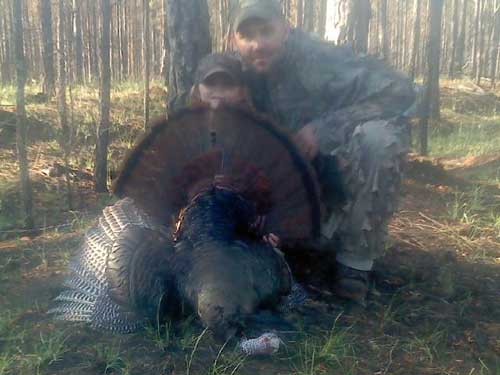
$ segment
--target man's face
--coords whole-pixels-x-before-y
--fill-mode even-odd
[[[228,74],[220,73],[215,73],[206,78],[203,82],[199,84],[199,93],[201,102],[208,104],[214,109],[218,108],[224,104],[232,104],[232,105],[244,103],[247,97],[246,95],[246,91],[242,85],[236,83]]]
[[[234,34],[234,42],[245,63],[252,68],[256,73],[261,74],[267,73],[280,58],[283,54],[285,42],[288,36],[288,27],[285,21],[278,18],[271,20],[267,20],[259,18],[251,18],[241,23]]]

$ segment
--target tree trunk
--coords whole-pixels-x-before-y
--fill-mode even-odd
[[[389,35],[387,21],[387,0],[380,0],[380,25],[381,35],[382,53],[383,57],[386,62],[390,62],[389,41]],[[415,1],[421,1],[417,0]]]
[[[478,35],[479,40],[477,61],[476,72],[476,85],[480,85],[481,80],[484,66],[484,53],[486,29],[486,11],[485,13],[486,5],[486,0],[483,0],[480,13],[479,36]]]
[[[312,32],[314,29],[314,20],[315,16],[314,11],[315,0],[307,0],[304,2],[303,9],[304,14],[303,23],[303,28],[308,32]]]
[[[98,41],[98,37],[99,33],[98,26],[98,22],[97,3],[96,5],[97,0],[93,0],[89,2],[91,4],[91,23],[92,31],[90,35],[91,42],[91,49],[93,58],[92,61],[92,79],[95,80],[99,79],[99,64]]]
[[[417,62],[418,53],[420,46],[421,21],[421,0],[415,0],[415,7],[414,9],[415,15],[413,31],[413,43],[412,50],[411,63],[410,76],[412,81],[414,81],[416,76]]]
[[[16,73],[17,85],[16,108],[16,137],[17,151],[20,173],[21,196],[22,210],[22,218],[23,226],[28,229],[32,229],[34,225],[32,210],[32,194],[31,183],[29,175],[29,167],[27,155],[27,130],[25,106],[25,87],[27,76],[27,72],[24,51],[23,18],[23,0],[17,0],[13,2],[14,6],[13,10],[14,34],[13,42],[15,51]]]
[[[1,9],[6,9],[0,17],[0,32],[2,32],[2,35],[0,39],[0,42],[2,46],[2,58],[0,62],[0,74],[1,82],[5,84],[12,82],[13,78],[11,73],[12,59],[12,54],[10,46],[11,42],[10,38],[11,34],[9,32],[9,25],[10,23],[8,17],[10,7],[9,7],[7,3],[4,3],[5,0],[0,2]]]
[[[473,50],[471,58],[472,60],[472,78],[475,78],[477,74],[477,70],[478,60],[477,61],[479,46],[480,24],[481,6],[482,0],[476,0],[476,4],[475,17],[473,35],[474,35],[473,42]]]
[[[306,0],[296,0],[297,2],[297,9],[296,14],[297,16],[296,21],[296,25],[298,28],[302,28],[304,23],[304,1]]]
[[[371,16],[371,7],[370,0],[359,0],[355,2],[357,6],[356,13],[355,42],[355,49],[358,53],[362,53],[366,54],[368,50],[368,42],[369,28]]]
[[[110,119],[110,92],[111,86],[110,47],[111,0],[101,0],[102,22],[101,47],[101,67],[100,104],[100,120],[97,129],[96,162],[95,163],[95,184],[96,192],[104,193],[108,191],[107,186],[107,164],[109,137]]]
[[[143,57],[144,77],[143,75],[144,83],[144,129],[147,129],[149,124],[150,100],[149,92],[150,88],[150,56],[151,44],[150,23],[150,9],[149,0],[143,0]]]
[[[467,21],[467,14],[468,0],[463,0],[463,6],[462,10],[460,32],[457,40],[456,59],[456,64],[455,68],[456,72],[462,74],[464,65],[465,53],[466,28],[467,26],[466,19]]]
[[[169,66],[168,68],[169,55],[168,57],[169,51],[168,26],[167,7],[167,0],[162,0],[162,11],[163,33],[163,41],[162,62],[161,75],[165,82],[165,86],[168,86]]]
[[[449,78],[454,80],[455,76],[456,56],[458,35],[459,17],[459,0],[454,0],[453,6],[452,37],[452,46],[450,58],[449,73]]]
[[[169,99],[189,90],[193,83],[193,77],[199,61],[203,57],[211,51],[210,40],[208,9],[206,0],[167,0],[168,30],[169,44],[170,48],[169,55]]]
[[[58,70],[58,105],[59,119],[61,130],[61,135],[60,144],[63,150],[63,155],[65,167],[65,173],[67,196],[68,209],[73,210],[72,195],[70,177],[69,158],[71,147],[70,141],[71,137],[70,133],[70,129],[68,125],[66,95],[66,81],[67,81],[65,53],[66,49],[65,36],[65,11],[64,0],[59,0],[58,5],[58,33],[59,37],[58,50],[59,59]]]
[[[492,41],[491,58],[490,71],[491,87],[495,88],[496,84],[497,66],[498,57],[500,49],[500,0],[495,0],[494,19],[494,29]]]
[[[54,62],[53,40],[52,23],[52,13],[50,0],[39,0],[39,12],[41,24],[43,45],[42,51],[44,74],[42,87],[44,94],[51,96],[54,92],[55,85]]]
[[[428,62],[430,90],[430,113],[431,119],[440,119],[440,94],[439,85],[440,71],[441,49],[441,40],[442,38],[441,33],[442,15],[444,0],[430,0],[430,24],[429,37],[430,37]]]
[[[81,6],[81,2],[77,0],[73,0],[73,30],[74,42],[75,70],[74,70],[76,82],[81,84],[83,81],[83,46],[82,33]]]
[[[424,99],[422,104],[420,124],[420,143],[421,147],[420,151],[422,155],[428,155],[428,126],[429,118],[437,119],[439,116],[439,73],[441,46],[441,24],[443,5],[443,0],[430,0],[429,4],[430,20],[430,27],[428,44],[429,48],[428,57],[428,70],[426,80],[426,87]]]
[[[122,4],[121,10],[121,14],[116,17],[123,17],[120,23],[122,29],[121,33],[120,50],[120,55],[122,75],[122,79],[126,80],[129,78],[128,61],[129,60],[128,55],[128,29],[127,8],[127,4]]]
[[[318,26],[317,31],[319,35],[322,39],[325,37],[326,28],[327,12],[327,6],[328,0],[319,0],[319,7],[318,22]]]

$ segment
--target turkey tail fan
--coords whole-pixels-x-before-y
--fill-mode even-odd
[[[277,234],[284,241],[294,241],[319,236],[321,212],[317,179],[311,167],[303,158],[287,134],[277,128],[267,119],[252,112],[236,108],[226,108],[215,110],[206,108],[184,109],[165,120],[160,120],[129,154],[112,188],[118,197],[131,197],[142,210],[166,224],[177,217],[179,211],[198,193],[211,186],[227,187],[238,192],[255,203],[259,215],[266,215],[266,231]]]
[[[55,300],[55,306],[48,312],[61,320],[87,322],[93,327],[121,333],[129,333],[141,328],[148,319],[155,314],[159,301],[166,294],[168,278],[165,274],[165,264],[170,247],[166,244],[162,230],[138,210],[130,199],[122,199],[112,206],[105,208],[98,224],[87,232],[81,248],[70,264],[70,275],[64,283],[66,289]],[[146,255],[154,254],[154,261]]]

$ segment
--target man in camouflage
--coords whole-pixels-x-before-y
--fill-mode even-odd
[[[335,291],[341,296],[362,302],[367,294],[369,276],[374,260],[383,253],[388,220],[394,212],[401,180],[400,167],[408,148],[408,134],[404,114],[414,102],[414,89],[406,78],[373,58],[355,56],[348,46],[338,47],[319,40],[297,29],[291,29],[282,15],[279,0],[239,0],[234,5],[232,16],[232,35],[234,48],[240,55],[246,71],[246,82],[257,110],[271,115],[280,124],[294,133],[300,148],[313,162],[322,156],[334,156],[340,167],[341,180],[347,198],[343,206],[332,209],[322,226],[322,234],[326,240],[327,247],[336,253],[336,275]]]

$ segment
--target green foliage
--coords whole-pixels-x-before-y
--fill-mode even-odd
[[[119,345],[115,344],[107,344],[99,343],[95,348],[94,369],[100,374],[105,375],[115,373],[124,373],[127,369],[127,364],[124,358],[124,354],[121,350]]]
[[[451,157],[456,158],[461,157],[476,156],[494,153],[500,151],[500,145],[498,141],[500,134],[500,129],[498,125],[500,122],[500,115],[495,112],[486,112],[482,113],[474,112],[466,112],[460,111],[452,106],[442,108],[442,120],[434,124],[429,138],[430,155],[437,157]]]
[[[294,365],[295,374],[300,375],[312,375],[322,373],[330,373],[355,374],[356,360],[356,355],[353,343],[353,339],[350,333],[350,328],[341,328],[337,327],[341,315],[339,315],[334,322],[332,328],[327,332],[320,333],[313,335],[307,334],[297,342],[295,346]]]
[[[54,363],[60,360],[64,354],[69,350],[65,344],[65,343],[68,338],[64,332],[57,331],[46,334],[40,333],[39,341],[35,342],[32,353],[28,354],[24,357],[24,361],[27,366],[35,371],[38,375],[41,369]]]

